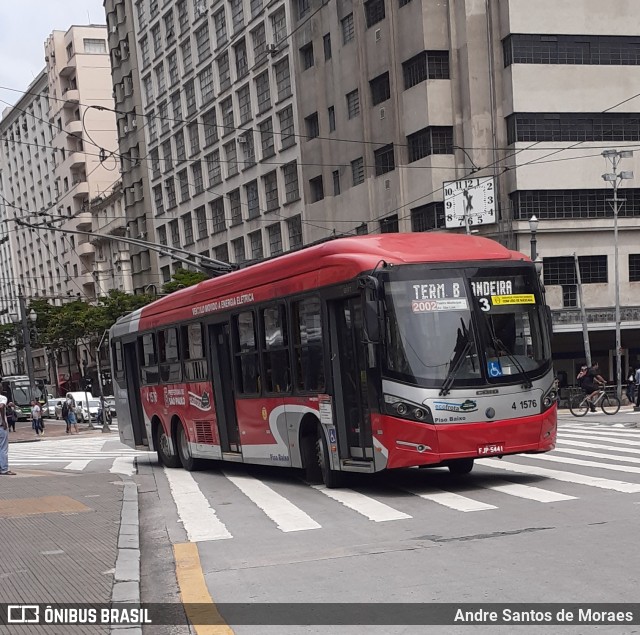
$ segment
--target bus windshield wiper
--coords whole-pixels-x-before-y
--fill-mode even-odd
[[[511,360],[514,365],[517,369],[524,380],[523,385],[524,389],[529,389],[533,387],[533,384],[529,376],[517,358],[511,353],[505,345],[496,335],[491,325],[489,323],[489,332],[492,342],[497,354],[499,350],[503,351],[506,357]]]
[[[459,330],[459,338],[456,347],[463,341],[465,342],[463,347],[459,352],[454,350],[454,354],[450,361],[450,369],[444,381],[439,393],[439,396],[444,396],[448,394],[457,374],[461,367],[472,345],[472,341],[469,332],[461,317],[462,331]]]

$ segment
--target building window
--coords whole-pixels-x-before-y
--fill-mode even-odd
[[[185,169],[177,173],[179,183],[180,195],[180,201],[184,202],[189,199],[190,195],[189,190],[189,183],[187,169]]]
[[[202,118],[202,122],[204,130],[204,146],[207,147],[215,143],[218,139],[217,117],[215,108],[213,108],[205,113]]]
[[[183,225],[184,241],[184,245],[189,245],[194,243],[193,228],[191,213],[186,213],[181,217]]]
[[[281,149],[283,150],[291,146],[295,145],[295,134],[293,112],[292,106],[288,106],[288,107],[279,112],[278,115],[280,124],[281,136]]]
[[[353,14],[351,13],[341,20],[342,34],[343,45],[353,40],[355,36],[354,23]]]
[[[199,123],[195,122],[189,125],[188,130],[190,145],[190,155],[192,156],[198,153],[200,149],[199,128]]]
[[[228,246],[226,242],[214,248],[215,259],[221,262],[229,263],[230,262]]]
[[[243,0],[230,0],[231,7],[232,21],[234,32],[236,32],[242,29],[244,25],[243,6]]]
[[[434,202],[411,209],[411,228],[413,232],[423,232],[437,229],[441,229],[445,227],[444,203],[440,202]]]
[[[410,3],[411,0],[399,0],[399,7],[403,7]]]
[[[271,256],[276,256],[283,253],[283,249],[281,228],[280,223],[276,223],[267,227],[267,231],[269,244],[269,251]]]
[[[234,131],[235,127],[234,122],[234,116],[232,98],[228,97],[222,101],[220,105],[223,121],[223,135],[229,134]]]
[[[310,140],[319,136],[319,123],[318,116],[317,112],[305,118],[305,123],[307,135],[307,140]]]
[[[174,51],[167,56],[167,60],[169,72],[169,79],[171,86],[175,86],[179,81],[179,73],[177,59],[177,53]]]
[[[299,189],[297,165],[296,160],[282,167],[285,186],[285,199],[286,203],[290,203],[299,199],[300,198]]]
[[[169,226],[171,241],[172,246],[180,248],[180,236],[179,229],[178,220],[170,221]]]
[[[163,172],[166,172],[172,169],[173,165],[172,149],[171,144],[171,140],[169,139],[162,143],[163,164]]]
[[[255,165],[255,148],[253,130],[247,130],[238,140],[243,151],[244,169]]]
[[[313,43],[311,42],[300,48],[300,55],[302,70],[306,70],[314,66]]]
[[[211,65],[207,65],[198,75],[200,87],[201,103],[204,105],[214,98],[214,85],[213,70]]]
[[[266,207],[266,211],[269,212],[279,209],[279,201],[278,192],[277,175],[276,171],[273,171],[262,177],[264,186]]]
[[[229,57],[227,52],[224,52],[217,60],[218,72],[221,91],[225,90],[231,86],[231,79],[230,72]]]
[[[204,190],[204,184],[201,161],[197,161],[193,162],[191,168],[195,195],[201,194]]]
[[[152,171],[152,178],[156,179],[160,177],[161,173],[160,165],[159,152],[158,148],[153,148],[150,152],[151,165]]]
[[[325,61],[331,60],[332,55],[330,34],[323,35],[323,45]]]
[[[369,82],[372,99],[372,105],[376,105],[382,103],[390,98],[390,88],[389,73],[387,72],[381,75],[380,75]]]
[[[246,45],[244,38],[239,43],[234,46],[234,50],[236,65],[236,70],[237,80],[239,80],[248,74],[248,63]]]
[[[213,232],[214,234],[222,232],[226,230],[226,224],[224,204],[224,197],[218,197],[210,203],[210,206],[213,224]]]
[[[172,10],[163,17],[165,28],[165,32],[166,46],[168,47],[172,45],[175,41],[174,19]]]
[[[353,177],[353,185],[356,186],[364,182],[364,161],[362,157],[358,158],[358,159],[351,161],[352,179]]]
[[[245,191],[247,202],[247,219],[259,218],[260,214],[258,192],[258,184],[256,180],[254,180],[245,185]]]
[[[216,37],[217,48],[219,48],[228,42],[225,11],[224,7],[214,14],[214,21]]]
[[[271,107],[270,96],[269,75],[267,70],[255,79],[256,91],[258,104],[258,112],[261,113]]]
[[[340,175],[338,170],[336,170],[332,172],[333,185],[333,195],[336,196],[340,194]]]
[[[291,96],[291,86],[290,71],[288,57],[286,57],[274,65],[277,89],[278,93],[278,100],[282,100],[290,96]]]
[[[157,186],[153,187],[154,200],[155,212],[156,216],[164,214],[164,209],[163,196],[162,185]]]
[[[176,126],[182,123],[182,105],[180,92],[177,92],[172,95],[171,101],[172,105],[173,125]]]
[[[145,105],[149,105],[153,101],[154,97],[153,90],[153,82],[151,76],[148,76],[142,79],[143,86],[143,90],[145,99]]]
[[[197,107],[196,100],[195,83],[193,79],[186,81],[184,87],[186,106],[187,116],[192,115],[196,111]]]
[[[534,214],[541,220],[580,218],[584,219],[593,218],[613,218],[613,212],[610,202],[612,194],[610,188],[601,188],[597,189],[573,190],[536,190],[512,192],[509,196],[515,219],[527,220]],[[625,205],[619,209],[619,216],[629,218],[640,217],[640,188],[624,188]]]
[[[211,54],[208,22],[204,22],[195,32],[196,45],[199,63]]]
[[[157,88],[157,94],[162,95],[166,92],[166,88],[165,75],[164,64],[161,62],[155,69],[156,82]]]
[[[192,70],[192,56],[191,43],[188,37],[180,46],[181,54],[182,58],[183,72],[185,75]]]
[[[288,229],[289,241],[289,245],[290,249],[297,249],[303,246],[302,233],[302,224],[301,215],[296,216],[286,220]]]
[[[622,65],[640,65],[640,36],[564,35],[513,34],[503,40],[504,61],[505,67],[515,63],[534,64]]]
[[[423,51],[423,52],[403,63],[403,70],[405,89],[408,89],[428,79],[449,79],[449,51]]]
[[[220,162],[220,154],[219,150],[216,150],[205,157],[209,186],[212,187],[221,183],[223,179]]]
[[[346,95],[347,107],[348,118],[351,119],[359,115],[360,111],[360,106],[359,93],[357,88],[356,90],[352,91]]]
[[[160,30],[160,25],[156,23],[151,30],[151,34],[153,42],[154,54],[155,57],[159,56],[162,51],[162,42]]]
[[[640,282],[640,254],[629,254],[629,282]]]
[[[208,228],[207,223],[206,210],[204,206],[199,206],[195,211],[198,236],[199,240],[207,238],[208,234]]]
[[[274,13],[271,17],[273,37],[274,44],[276,45],[287,38],[287,30],[285,10],[283,6],[276,11]]]
[[[333,105],[328,108],[328,114],[329,132],[331,132],[335,131],[336,127],[335,113],[335,109]]]
[[[262,10],[263,6],[263,0],[250,0],[250,6],[251,16],[254,17],[259,14]]]
[[[167,241],[167,233],[166,226],[164,225],[159,227],[158,228],[158,241],[161,245],[165,246],[168,244]]]
[[[366,22],[367,29],[368,28],[381,21],[385,18],[385,7],[384,0],[369,0],[364,3]]]
[[[389,144],[374,151],[375,167],[375,173],[377,177],[395,169],[394,152],[393,144]]]
[[[310,10],[310,0],[297,0],[298,19],[302,19]]]
[[[552,257],[543,259],[543,267],[544,281],[545,285],[577,285],[577,278],[575,268],[575,262],[573,257]],[[581,281],[584,284],[595,283],[608,283],[607,256],[579,256],[578,261],[580,269]]]
[[[640,141],[640,118],[637,113],[617,113],[517,113],[507,117],[507,132],[509,144],[524,141],[581,141],[609,142],[614,141]]]
[[[311,200],[312,203],[317,202],[324,199],[324,191],[323,184],[322,175],[320,175],[310,180],[309,181]]]
[[[158,104],[158,117],[161,123],[161,134],[166,134],[170,129],[170,120],[168,114],[168,107],[167,103],[163,102]]]
[[[178,19],[180,31],[182,33],[188,29],[189,23],[189,16],[187,4],[187,0],[179,0],[177,4]]]
[[[240,196],[240,189],[236,189],[228,193],[230,194],[228,196],[230,203],[230,222],[231,226],[238,225],[242,223],[242,212]]]
[[[234,259],[235,263],[240,264],[246,261],[244,241],[243,237],[236,239],[231,242],[234,253]]]
[[[182,129],[177,133],[175,135],[176,159],[178,163],[186,160],[186,153],[184,135],[184,130]]]
[[[251,258],[255,260],[263,259],[264,255],[261,230],[257,230],[259,231],[252,232],[248,234],[251,250]]]
[[[227,178],[238,174],[239,168],[237,158],[237,154],[236,141],[232,139],[232,141],[224,145],[225,158],[227,165]]]
[[[177,206],[175,189],[175,185],[173,176],[165,181],[165,188],[167,196],[167,209],[171,209]]]
[[[260,23],[256,28],[251,31],[254,57],[254,64],[259,64],[266,59],[267,55],[266,44],[266,31],[264,23]]]
[[[398,233],[399,229],[398,214],[384,218],[379,221],[380,227],[380,233]]]
[[[240,118],[240,123],[243,124],[250,121],[252,113],[251,110],[250,88],[248,83],[246,85],[240,88],[236,93]]]
[[[453,154],[453,127],[427,127],[417,132],[407,136],[408,151],[410,163],[432,154]]]
[[[140,48],[143,68],[147,67],[150,62],[149,47],[149,42],[146,36],[140,40],[139,45],[140,43]]]
[[[262,159],[264,159],[275,155],[274,137],[272,119],[270,118],[259,124],[259,128],[261,139]]]

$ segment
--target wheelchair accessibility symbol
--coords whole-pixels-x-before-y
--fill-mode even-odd
[[[336,443],[336,432],[334,428],[330,428],[328,432],[329,432],[329,442],[332,443]]]
[[[497,377],[504,376],[499,362],[495,361],[488,361],[488,373],[490,377]]]

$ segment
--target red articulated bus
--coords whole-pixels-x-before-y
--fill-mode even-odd
[[[550,345],[551,318],[534,264],[525,256],[486,238],[438,233],[360,236],[338,239],[268,260],[176,292],[120,319],[111,329],[111,355],[121,441],[133,447],[155,449],[164,466],[197,469],[207,459],[304,468],[309,479],[322,479],[329,488],[339,486],[344,474],[414,466],[446,466],[455,474],[469,473],[476,458],[551,451],[555,447],[557,414]]]

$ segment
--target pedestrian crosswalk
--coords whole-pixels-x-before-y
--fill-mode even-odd
[[[91,464],[97,461],[109,461],[111,465],[108,471],[115,473],[132,475],[135,471],[134,461],[136,457],[148,454],[127,448],[117,440],[92,437],[88,438],[67,437],[62,438],[43,440],[36,443],[11,443],[9,457],[11,468],[30,467],[35,467],[52,464],[70,472],[78,472],[83,471]]]
[[[523,455],[479,460],[471,474],[461,479],[452,478],[445,470],[407,470],[392,472],[372,486],[366,479],[357,479],[358,486],[332,490],[285,477],[243,466],[199,473],[163,469],[169,483],[176,512],[190,540],[196,542],[238,538],[247,534],[247,517],[251,517],[252,532],[259,522],[262,531],[291,533],[330,528],[340,514],[372,523],[408,522],[432,517],[438,508],[445,513],[492,513],[515,504],[546,505],[574,505],[598,492],[619,495],[640,494],[640,430],[608,427],[606,431],[597,424],[564,425],[559,431],[557,449],[547,454]]]

